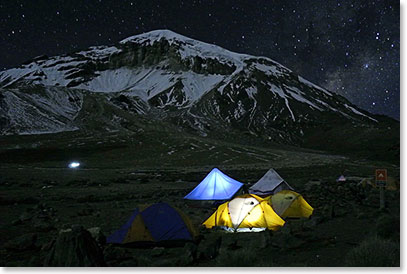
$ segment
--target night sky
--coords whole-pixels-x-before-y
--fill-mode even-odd
[[[372,1],[354,0],[338,1],[334,0],[228,1],[174,1],[86,0],[80,1],[40,0],[34,1],[0,0],[0,70],[17,66],[33,57],[45,54],[51,56],[83,49],[96,45],[108,45],[130,36],[157,29],[168,29],[189,37],[209,43],[213,43],[233,51],[255,55],[267,56],[286,66],[305,78],[317,84],[342,95],[358,106],[373,113],[385,114],[400,119],[400,1],[378,0]]]

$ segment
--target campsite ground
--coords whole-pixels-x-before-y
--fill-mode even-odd
[[[200,233],[198,242],[175,247],[128,248],[101,244],[107,266],[344,266],[350,261],[344,260],[348,253],[363,242],[377,235],[389,239],[399,245],[398,223],[400,212],[400,202],[399,191],[386,191],[386,210],[379,210],[379,193],[377,189],[358,185],[360,178],[372,177],[375,168],[387,168],[389,175],[398,178],[400,172],[397,164],[359,159],[317,151],[280,147],[266,147],[230,144],[193,137],[150,139],[143,139],[144,144],[149,142],[148,148],[144,148],[125,138],[105,137],[103,146],[97,138],[62,142],[34,137],[22,137],[18,140],[4,139],[0,151],[0,184],[2,219],[0,223],[2,234],[0,245],[0,266],[41,266],[48,254],[50,244],[58,235],[59,231],[77,224],[87,229],[97,227],[106,236],[125,222],[134,208],[158,202],[166,202],[180,209],[189,216]],[[205,176],[215,165],[233,178],[248,184],[256,182],[271,166],[304,197],[315,210],[310,220],[289,220],[279,232],[241,233],[229,233],[219,230],[207,230],[201,227],[202,222],[214,212],[215,208],[198,208],[183,199]],[[75,171],[66,167],[70,160],[78,160],[84,165]],[[335,180],[342,173],[354,179],[339,183]]]

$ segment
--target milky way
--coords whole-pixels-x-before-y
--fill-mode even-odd
[[[400,111],[400,14],[399,2],[382,0],[368,1],[299,0],[281,1],[127,1],[88,0],[78,1],[73,0],[27,1],[0,1],[0,69],[14,67],[38,55],[57,55],[82,49],[95,45],[106,45],[114,43],[129,36],[156,29],[168,29],[199,40],[219,45],[233,51],[270,57],[311,81],[342,95],[358,106],[373,113],[384,114],[399,119]]]

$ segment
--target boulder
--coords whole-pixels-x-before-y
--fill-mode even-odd
[[[74,267],[105,266],[103,254],[96,241],[92,237],[89,231],[86,230],[81,226],[76,225],[69,229],[61,230],[44,261],[44,266]]]
[[[100,245],[104,245],[106,242],[106,237],[102,232],[100,227],[92,227],[87,229],[91,234],[91,235]]]

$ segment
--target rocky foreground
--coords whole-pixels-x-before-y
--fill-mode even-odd
[[[314,208],[314,213],[310,219],[289,219],[281,230],[277,232],[268,231],[256,233],[228,233],[219,229],[209,230],[199,226],[215,209],[194,208],[180,198],[189,191],[190,185],[180,182],[172,190],[163,188],[145,178],[138,182],[138,187],[153,190],[154,194],[135,194],[111,193],[104,195],[89,195],[84,191],[78,191],[75,199],[69,195],[52,182],[43,182],[40,193],[50,193],[41,198],[29,197],[12,198],[2,197],[0,201],[3,207],[8,209],[2,225],[3,235],[0,250],[0,265],[5,266],[277,266],[399,266],[399,241],[400,237],[399,224],[399,191],[386,191],[387,204],[385,209],[379,210],[379,190],[369,185],[362,186],[358,181],[341,182],[314,180],[296,188]],[[123,224],[131,212],[131,207],[157,201],[164,201],[176,206],[185,212],[200,230],[199,238],[196,242],[178,243],[173,245],[128,247],[106,244],[105,237]],[[77,188],[107,188],[111,185],[123,188],[131,184],[125,179],[92,186],[92,182],[75,179],[68,182],[68,189]],[[8,181],[3,188],[11,188]],[[24,188],[24,183],[21,183],[20,188]]]

